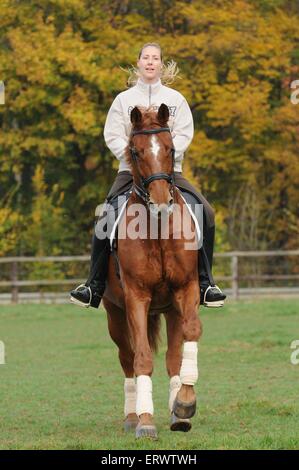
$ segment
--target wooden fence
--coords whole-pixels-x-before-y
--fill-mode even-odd
[[[214,256],[216,260],[220,258],[230,258],[230,275],[226,276],[215,276],[216,282],[222,281],[229,282],[231,287],[224,290],[235,300],[245,293],[249,295],[268,292],[275,294],[299,294],[299,286],[291,287],[281,287],[277,286],[268,288],[241,288],[240,283],[244,281],[263,281],[267,280],[280,281],[295,281],[299,280],[299,274],[265,274],[241,275],[239,271],[240,258],[283,257],[299,257],[299,250],[290,250],[288,251],[240,251],[221,253],[216,253]],[[75,286],[86,281],[86,279],[56,279],[22,280],[19,279],[19,268],[22,263],[35,262],[77,262],[89,261],[90,256],[51,256],[47,257],[6,257],[0,258],[0,288],[7,287],[10,294],[0,294],[0,303],[1,297],[13,303],[18,303],[20,300],[20,288],[29,286],[37,288],[41,286]],[[1,281],[1,264],[10,264],[10,280]],[[34,292],[31,297],[38,296],[44,300],[47,298],[47,294],[43,293],[41,294]],[[48,293],[48,298],[55,298],[55,293]],[[66,297],[66,292],[61,294]]]

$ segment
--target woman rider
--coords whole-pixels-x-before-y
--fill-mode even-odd
[[[161,47],[156,43],[146,43],[140,51],[137,63],[137,75],[138,79],[133,82],[134,86],[116,96],[109,110],[104,129],[104,138],[107,146],[120,162],[117,176],[107,197],[107,201],[123,193],[132,187],[132,176],[130,168],[125,159],[125,150],[128,144],[131,130],[130,112],[136,106],[157,108],[164,102],[169,108],[170,116],[168,123],[171,131],[175,153],[175,162],[174,173],[176,186],[192,194],[199,204],[203,204],[204,223],[203,230],[203,244],[200,255],[200,280],[201,304],[210,307],[221,307],[226,297],[214,282],[211,272],[212,266],[215,230],[214,211],[207,201],[182,175],[182,162],[184,153],[192,140],[194,132],[194,127],[192,114],[186,99],[177,91],[161,83],[169,83],[172,74],[172,81],[176,73],[172,62],[167,68],[163,65]],[[83,307],[98,307],[104,293],[108,267],[109,251],[110,253],[109,238],[99,239],[94,233],[92,242],[91,265],[89,277],[86,283],[71,291],[71,301]]]

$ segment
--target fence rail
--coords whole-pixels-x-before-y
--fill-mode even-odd
[[[215,276],[216,282],[221,281],[230,282],[231,286],[227,291],[233,299],[237,300],[245,291],[251,295],[255,293],[269,292],[278,293],[292,293],[299,294],[299,286],[291,288],[278,286],[269,288],[244,288],[240,287],[240,281],[261,281],[266,280],[281,281],[290,281],[299,280],[299,274],[274,274],[240,275],[239,262],[240,258],[284,257],[292,257],[299,256],[299,250],[287,250],[283,251],[239,251],[220,253],[214,255],[215,259],[222,258],[231,258],[230,267],[231,275],[227,276]],[[87,255],[71,256],[28,257],[24,256],[18,257],[4,257],[0,258],[0,264],[11,264],[10,280],[0,281],[0,287],[6,287],[10,288],[10,294],[0,294],[0,303],[3,298],[7,304],[9,296],[11,302],[16,303],[20,300],[20,294],[22,298],[40,295],[37,293],[21,293],[19,288],[31,286],[35,287],[56,285],[61,286],[75,285],[84,282],[86,279],[41,279],[19,280],[19,267],[22,263],[51,262],[60,262],[89,261],[90,257]],[[55,293],[39,293],[44,300],[47,296],[50,298],[55,298]]]

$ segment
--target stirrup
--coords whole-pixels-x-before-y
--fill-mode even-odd
[[[87,304],[78,300],[71,296],[70,297],[70,301],[75,304],[82,307],[86,308],[90,307],[91,302],[92,298],[92,292],[90,286],[86,286],[85,284],[81,284],[74,290],[77,291],[80,287],[84,287],[88,289],[89,291],[89,301]]]
[[[213,288],[217,288],[218,289],[220,293],[222,293],[221,289],[216,285],[212,286],[210,285],[205,291],[203,301],[203,305],[207,307],[214,308],[218,308],[223,306],[224,304],[224,300],[220,300],[212,302],[206,301],[206,296],[208,291]]]

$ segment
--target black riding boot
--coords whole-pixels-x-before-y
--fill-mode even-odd
[[[199,266],[200,288],[200,303],[207,307],[219,307],[223,306],[224,301],[226,297],[222,292],[219,287],[215,285],[212,273],[213,253],[214,246],[215,230],[215,226],[210,227],[205,227],[204,231],[203,244],[199,254]]]
[[[95,308],[98,308],[105,290],[105,286],[107,277],[110,247],[108,238],[101,240],[94,234],[92,239],[91,262],[90,273],[87,281],[70,292],[71,296],[71,301],[76,304],[83,307],[87,307],[91,306]]]

